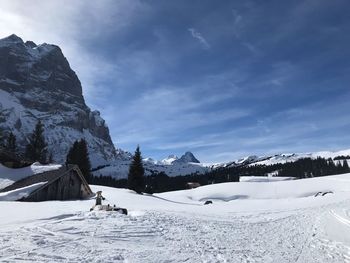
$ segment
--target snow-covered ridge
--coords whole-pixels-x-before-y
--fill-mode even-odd
[[[177,156],[173,154],[170,155],[166,158],[159,161],[155,160],[152,158],[145,158],[144,161],[159,165],[171,165],[177,163],[177,164],[194,163],[200,163],[200,162],[191,152],[187,152],[180,157],[180,158]]]
[[[199,163],[187,161],[182,158],[182,162],[176,155],[170,155],[166,158],[160,161],[155,160],[152,158],[145,158],[143,159],[146,175],[163,172],[170,176],[186,175],[194,173],[203,174],[213,169],[226,168],[238,166],[255,165],[270,165],[289,162],[294,162],[302,158],[311,158],[316,159],[317,157],[328,158],[334,158],[340,156],[346,156],[350,155],[350,149],[346,150],[331,152],[333,151],[326,151],[311,153],[291,153],[279,154],[271,156],[257,156],[253,155],[229,162],[215,164],[207,163]],[[99,175],[110,176],[120,179],[127,177],[129,166],[133,155],[118,148],[118,157],[110,166],[94,171],[94,175],[99,176]]]
[[[169,155],[168,157],[164,159],[159,162],[161,164],[170,165],[175,161],[179,159],[176,155]]]
[[[327,159],[329,158],[333,159],[339,156],[350,156],[350,148],[345,150],[335,151],[324,151],[309,153],[283,153],[274,155],[258,156],[254,155],[245,157],[234,161],[209,165],[208,166],[213,169],[224,167],[231,167],[243,165],[266,165],[281,164],[289,162],[294,162],[300,159],[305,158],[310,158],[315,159],[319,157]]]
[[[210,170],[209,168],[203,164],[194,162],[189,162],[194,159],[187,159],[181,158],[189,153],[185,153],[180,159],[176,155],[171,155],[167,158],[160,161],[155,160],[151,158],[143,158],[143,164],[145,169],[145,173],[147,176],[155,173],[159,173],[163,172],[169,176],[179,176],[193,174],[202,174]],[[117,153],[117,158],[108,166],[103,167],[93,172],[94,176],[111,176],[118,179],[126,178],[128,174],[130,164],[132,160],[132,154],[124,151],[118,148]],[[190,154],[195,158],[192,153]]]

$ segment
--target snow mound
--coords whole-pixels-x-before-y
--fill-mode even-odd
[[[159,196],[181,202],[210,200],[225,201],[225,202],[240,199],[287,199],[309,197],[313,196],[319,192],[340,192],[349,191],[350,187],[350,174],[339,175],[296,180],[265,182],[247,182],[225,183],[199,187],[195,189],[171,192],[159,194]]]
[[[240,182],[267,182],[282,181],[293,180],[297,178],[293,177],[287,177],[269,176],[241,176],[240,178]]]

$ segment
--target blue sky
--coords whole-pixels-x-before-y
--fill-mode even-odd
[[[346,0],[305,0],[283,1],[278,0],[216,1],[111,1],[35,1],[29,6],[23,5],[23,1],[4,1],[0,14],[0,33],[3,37],[14,32],[26,40],[31,39],[38,43],[46,42],[60,45],[71,65],[81,80],[87,104],[93,109],[98,109],[109,125],[112,138],[117,147],[130,151],[140,144],[143,155],[159,159],[171,154],[181,155],[185,151],[192,151],[200,161],[217,162],[230,160],[252,154],[273,154],[283,152],[301,152],[350,148],[349,88],[350,74],[350,3]]]

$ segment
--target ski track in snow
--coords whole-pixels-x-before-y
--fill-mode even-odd
[[[143,212],[131,211],[131,215],[125,216],[117,213],[95,212],[82,212],[64,215],[23,223],[12,228],[5,228],[0,231],[0,262],[350,262],[350,250],[343,243],[331,241],[324,227],[330,224],[329,220],[338,221],[340,226],[349,228],[340,213],[336,205],[328,205],[311,209],[300,209],[289,211],[274,211],[244,215],[240,214],[225,215],[221,217],[184,214],[173,212],[147,211]],[[349,208],[350,204],[348,200],[345,205]],[[213,206],[207,209],[216,209]]]

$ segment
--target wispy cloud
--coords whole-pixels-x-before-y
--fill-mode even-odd
[[[239,14],[238,10],[234,9],[233,8],[232,13],[234,17],[233,25],[232,28],[233,26],[233,31],[234,35],[238,38],[240,38],[241,24],[243,17],[243,16]]]
[[[260,53],[260,52],[257,48],[257,47],[252,44],[248,42],[244,42],[241,44],[254,54],[257,55],[261,54]]]
[[[239,109],[234,107],[227,109],[207,111],[206,108],[227,99],[227,97],[219,96],[212,98],[197,96],[195,91],[187,88],[171,88],[167,87],[146,92],[139,97],[129,103],[124,110],[123,116],[115,116],[116,123],[123,123],[123,125],[117,126],[115,137],[119,138],[119,142],[123,144],[136,143],[134,141],[151,143],[156,138],[161,142],[168,144],[167,139],[178,136],[194,128],[216,125],[221,122],[230,121],[248,116],[251,110],[245,109]]]
[[[98,81],[112,75],[111,72],[117,72],[115,64],[110,61],[98,56],[98,52],[92,52],[86,48],[88,42],[100,38],[109,34],[116,34],[128,25],[140,10],[144,10],[148,7],[137,0],[131,2],[123,0],[117,2],[110,0],[106,0],[102,2],[89,2],[78,0],[73,2],[68,0],[58,1],[45,1],[33,0],[30,5],[24,5],[23,1],[15,0],[5,0],[1,2],[0,19],[0,37],[5,37],[14,33],[26,40],[31,40],[37,43],[49,43],[59,45],[73,68],[77,73],[82,83],[84,94],[91,97],[95,94]]]
[[[189,28],[188,30],[191,34],[193,38],[197,39],[204,49],[210,49],[211,47],[209,43],[207,41],[202,35],[202,34],[193,28]]]

